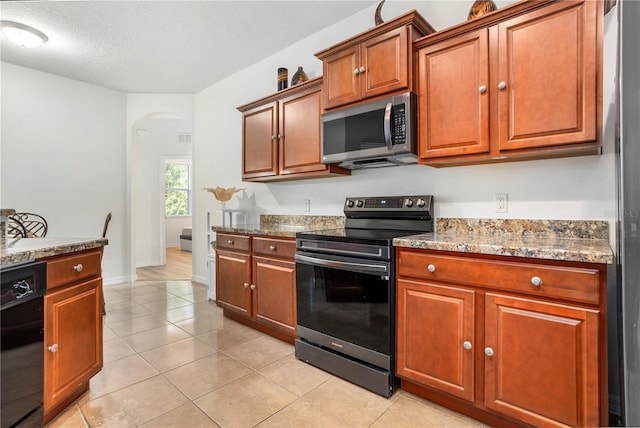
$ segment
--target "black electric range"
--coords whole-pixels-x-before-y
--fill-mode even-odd
[[[388,398],[393,394],[396,384],[394,364],[395,322],[395,252],[391,241],[398,237],[433,231],[433,197],[428,195],[412,196],[347,198],[344,207],[346,219],[345,228],[305,232],[296,234],[296,278],[297,324],[296,357]]]

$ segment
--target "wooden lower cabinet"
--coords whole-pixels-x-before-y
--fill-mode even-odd
[[[296,329],[295,268],[295,262],[253,256],[253,280],[252,284],[253,294],[253,315],[256,321],[295,337]]]
[[[99,372],[103,365],[102,306],[102,283],[100,267],[100,249],[48,259],[48,290],[44,300],[44,329],[45,333],[44,358],[44,401],[45,423],[51,420],[74,400],[88,389],[90,378]]]
[[[495,426],[602,426],[607,424],[606,321],[606,265],[532,261],[505,257],[469,256],[453,253],[402,248],[397,251],[397,374],[402,380],[403,389]],[[574,290],[581,285],[596,294],[588,294],[596,303],[586,304],[584,294],[563,292],[562,285]]]
[[[473,352],[471,345],[474,339],[474,305],[475,293],[471,290],[405,280],[397,280],[397,372],[398,376],[411,379],[472,402],[474,397]]]
[[[485,297],[485,342],[483,351],[485,355],[485,405],[489,408],[537,426],[600,426],[599,413],[599,345],[599,311],[594,310],[496,294],[487,293]]]
[[[217,303],[224,309],[225,315],[286,341],[293,342],[296,332],[295,266],[293,259],[295,248],[295,240],[277,239],[218,233],[216,260],[217,277],[216,284]]]

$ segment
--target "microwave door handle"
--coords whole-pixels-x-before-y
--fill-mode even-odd
[[[384,135],[386,146],[388,150],[392,150],[391,122],[391,118],[393,103],[389,102],[386,106],[385,110],[384,119]]]

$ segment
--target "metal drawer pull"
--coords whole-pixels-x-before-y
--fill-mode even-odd
[[[531,278],[531,283],[532,285],[537,287],[541,286],[543,282],[541,278],[537,276],[535,276]]]
[[[76,264],[78,265],[73,266],[73,270],[79,272],[81,272],[83,269],[83,265],[79,263],[80,264]]]
[[[249,284],[245,282],[244,285],[243,283],[244,288],[248,288],[249,286]]]
[[[276,251],[276,246],[272,245],[270,247],[269,245],[269,250],[272,251]]]
[[[428,271],[434,273],[436,269],[435,265],[431,264],[430,263],[427,267],[427,269]]]
[[[234,241],[230,239],[228,241],[227,239],[227,244],[232,245],[234,244]]]
[[[255,284],[251,284],[250,288],[253,290],[257,289],[256,288],[256,285]]]
[[[484,351],[486,355],[490,357],[494,355],[494,350],[490,347],[486,347]]]
[[[463,344],[464,349],[468,350],[472,349],[472,345],[470,341],[464,341]]]
[[[55,353],[58,349],[58,344],[54,344],[50,346],[49,345],[48,349],[50,352]]]

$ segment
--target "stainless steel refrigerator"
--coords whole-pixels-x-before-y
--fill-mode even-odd
[[[620,343],[619,352],[622,412],[622,423],[627,426],[640,426],[640,54],[640,2],[636,0],[621,0],[619,6],[620,39],[619,120],[619,190],[618,265],[618,301],[621,311],[621,326],[618,337]]]

